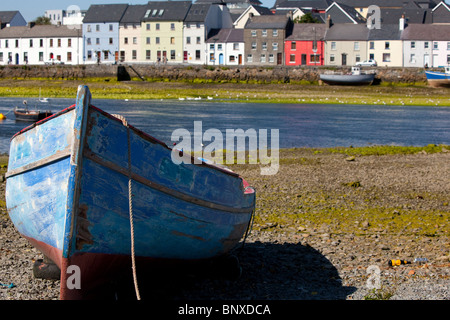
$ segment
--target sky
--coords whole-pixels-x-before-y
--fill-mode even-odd
[[[40,16],[44,15],[45,10],[58,9],[66,9],[72,5],[77,5],[82,10],[87,10],[91,4],[110,4],[117,3],[140,4],[146,4],[149,0],[61,0],[57,1],[53,0],[24,0],[8,1],[2,0],[0,6],[0,11],[9,11],[16,10],[20,11],[26,21],[31,21]],[[260,0],[263,6],[271,8],[274,4],[275,0]],[[450,4],[450,0],[445,0],[446,3]],[[438,3],[440,0],[437,0]]]

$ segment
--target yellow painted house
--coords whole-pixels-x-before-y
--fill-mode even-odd
[[[170,1],[164,2],[154,1],[150,1],[147,5],[141,25],[141,39],[142,37],[141,52],[142,60],[146,62],[165,63],[182,63],[184,59],[183,46],[183,23],[186,16],[192,3],[191,1]]]

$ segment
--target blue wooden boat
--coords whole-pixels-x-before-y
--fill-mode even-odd
[[[437,87],[450,87],[450,65],[449,67],[445,67],[445,72],[426,71],[425,73],[426,73],[427,80],[430,85],[430,86]]]
[[[129,125],[124,121],[91,105],[91,95],[87,87],[79,86],[76,104],[19,132],[11,140],[6,188],[6,201],[9,215],[18,231],[46,256],[56,263],[61,270],[60,299],[85,299],[98,286],[124,270],[131,272],[132,261],[173,263],[201,261],[225,255],[235,248],[247,233],[255,207],[255,191],[238,174],[211,164],[174,164],[171,159],[172,150],[167,145]],[[185,155],[191,161],[191,156]]]

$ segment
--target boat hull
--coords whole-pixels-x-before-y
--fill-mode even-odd
[[[435,87],[450,87],[450,75],[445,73],[439,72],[426,71],[425,73],[426,73],[427,80],[430,86]]]
[[[14,113],[15,114],[15,118],[17,121],[30,122],[36,122],[44,119],[52,115],[53,114],[49,111],[37,111],[19,110],[15,110]]]
[[[359,75],[347,75],[327,74],[324,74],[320,75],[320,80],[321,80],[325,83],[331,85],[371,85],[374,80],[375,75],[373,74]]]
[[[77,299],[89,297],[96,286],[112,278],[125,269],[131,271],[131,254],[139,261],[164,261],[171,262],[204,260],[227,254],[236,246],[247,232],[255,205],[255,193],[238,174],[207,164],[174,164],[171,159],[171,150],[166,145],[89,104],[88,89],[83,87],[79,93],[76,107],[70,108],[15,136],[11,141],[9,170],[7,174],[6,199],[9,214],[19,232],[61,268],[61,299]],[[80,269],[81,290],[67,285],[71,275],[67,268],[75,265]]]

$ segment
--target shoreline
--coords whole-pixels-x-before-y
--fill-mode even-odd
[[[430,145],[425,147],[399,147],[379,146],[360,148],[306,148],[284,149],[280,151],[280,170],[276,176],[260,176],[260,165],[234,165],[230,168],[245,178],[257,190],[257,210],[252,229],[244,247],[235,252],[243,269],[242,277],[236,281],[198,276],[169,275],[159,274],[155,276],[137,268],[142,299],[186,300],[245,300],[249,299],[266,300],[450,300],[450,212],[449,195],[450,145]],[[0,186],[0,282],[5,284],[14,283],[14,288],[0,288],[0,300],[50,300],[59,298],[59,280],[34,279],[32,272],[33,262],[43,257],[16,232],[4,208],[4,181]],[[426,258],[429,262],[422,264],[412,264],[389,267],[387,263],[390,259],[405,259],[411,261],[416,258]],[[375,288],[368,286],[368,267],[378,268],[380,272],[380,284]],[[1,173],[6,172],[6,168],[2,166]],[[128,298],[133,299],[132,289]]]
[[[120,82],[112,78],[95,78],[79,80],[19,79],[0,79],[0,97],[38,98],[41,90],[41,96],[49,98],[73,98],[76,94],[76,89],[79,84],[84,84],[89,86],[95,99],[166,100],[197,98],[210,102],[261,103],[308,104],[336,104],[377,105],[426,106],[435,106],[446,107],[450,106],[450,90],[446,88],[435,88],[427,86],[377,85],[358,87],[334,86],[306,84],[273,84],[191,83],[179,81],[161,81],[149,82],[127,81]]]

